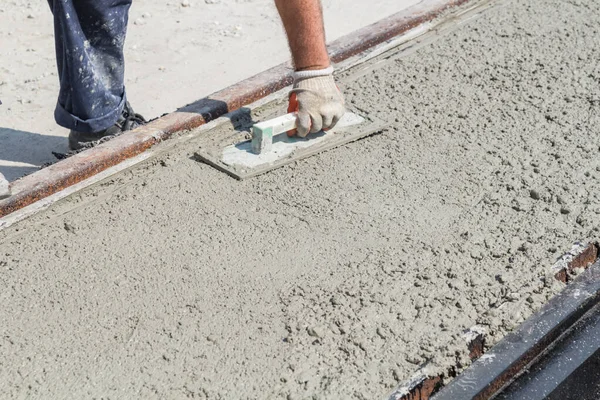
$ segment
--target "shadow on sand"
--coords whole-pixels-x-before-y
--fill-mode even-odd
[[[66,152],[68,145],[66,138],[13,129],[11,128],[0,127],[0,171],[9,181],[13,181],[23,176],[37,171],[41,165],[57,160],[51,152]],[[14,162],[28,164],[27,166],[1,165],[2,161]]]

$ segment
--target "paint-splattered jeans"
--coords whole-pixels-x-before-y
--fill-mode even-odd
[[[54,19],[56,55],[60,85],[60,91],[55,113],[56,122],[65,128],[83,132],[97,132],[107,128],[115,123],[122,111],[125,101],[123,47],[127,29],[128,13],[132,0],[48,0]]]

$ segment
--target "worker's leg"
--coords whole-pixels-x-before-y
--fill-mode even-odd
[[[131,0],[48,0],[54,16],[56,54],[60,83],[60,91],[55,116],[57,123],[66,128],[80,132],[97,132],[105,129],[114,124],[122,113],[125,102],[123,46],[126,34],[128,16]]]

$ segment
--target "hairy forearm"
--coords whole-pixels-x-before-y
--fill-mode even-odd
[[[330,62],[325,43],[325,34],[320,0],[275,0],[276,5],[280,15],[286,32],[294,63],[296,70],[300,70],[321,69],[329,67]]]

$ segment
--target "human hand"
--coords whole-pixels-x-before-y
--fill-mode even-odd
[[[299,71],[294,74],[295,83],[290,94],[288,112],[298,112],[296,130],[289,131],[287,135],[292,136],[296,134],[301,137],[305,137],[310,133],[314,133],[333,128],[345,112],[344,99],[335,82],[332,74],[333,68],[329,67],[328,69],[315,71]]]

